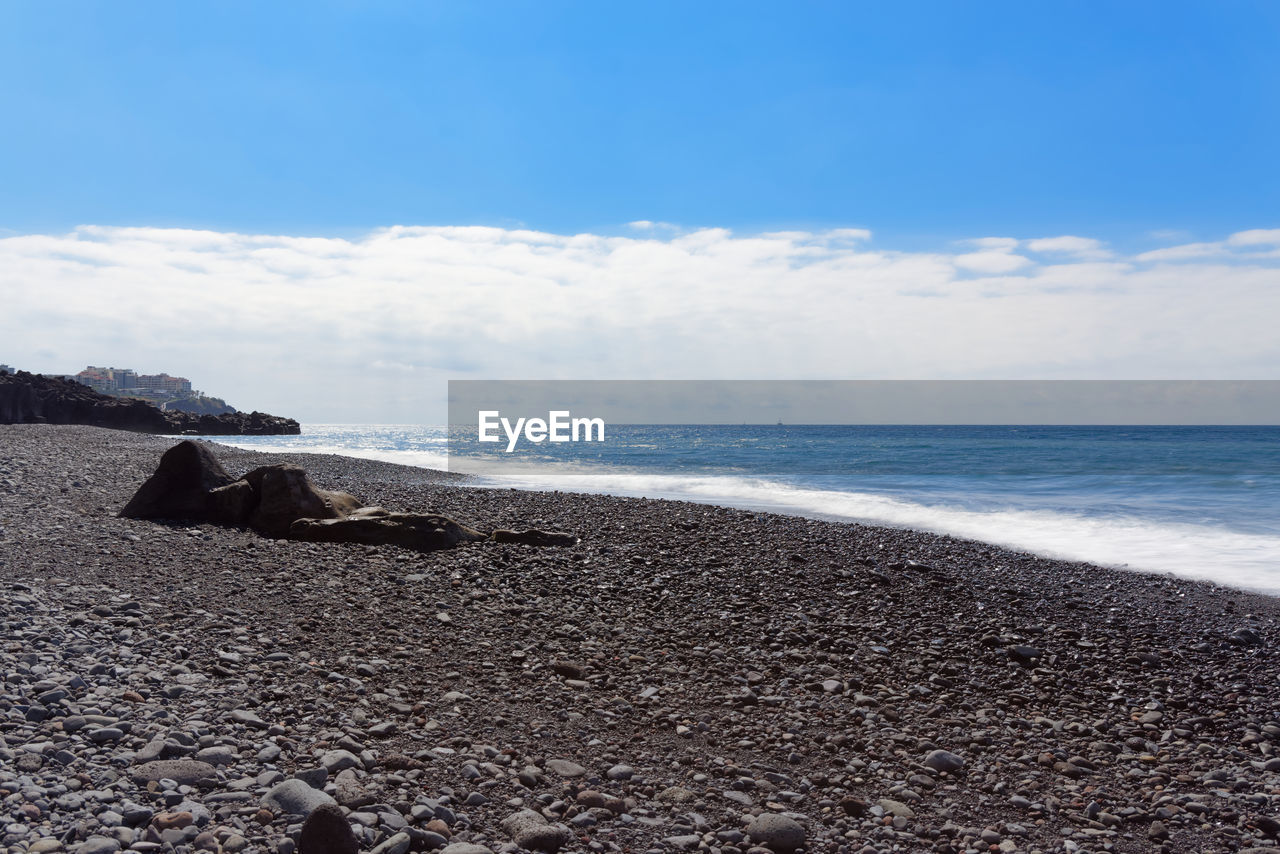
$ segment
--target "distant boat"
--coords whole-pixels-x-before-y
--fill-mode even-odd
[[[784,426],[782,420],[778,420],[777,425],[777,426],[781,427]]]

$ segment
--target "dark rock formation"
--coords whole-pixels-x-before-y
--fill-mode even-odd
[[[254,469],[242,478],[252,489],[257,498],[247,520],[254,529],[270,536],[283,537],[291,533],[290,527],[296,520],[305,519],[327,520],[341,518],[363,506],[359,501],[347,493],[318,490],[307,478],[304,470],[294,465],[273,465]]]
[[[302,518],[337,519],[359,508],[361,502],[346,493],[320,490],[310,483],[303,469],[292,465],[260,466],[236,481],[225,471],[206,445],[187,440],[166,451],[156,471],[139,489],[121,512],[123,517],[176,519],[249,526],[268,536],[281,537],[288,535],[291,523]]]
[[[393,513],[380,508],[364,508],[344,518],[332,519],[303,518],[293,522],[288,533],[290,539],[318,542],[351,542],[369,545],[395,545],[421,551],[430,551],[452,547],[461,543],[485,540],[487,535],[444,516],[429,514]]]
[[[217,521],[228,518],[221,506],[216,507],[212,496],[233,482],[233,478],[227,473],[206,445],[184,441],[165,452],[156,471],[139,489],[121,512],[121,516],[132,518],[163,518]]]
[[[357,854],[360,847],[347,819],[340,808],[333,804],[324,804],[313,810],[303,824],[298,841],[298,854]]]
[[[257,412],[216,415],[198,415],[177,411],[163,411],[143,400],[105,395],[78,382],[19,371],[14,374],[0,373],[0,424],[40,423],[59,424],[79,424],[158,434],[223,435],[291,435],[300,433],[300,425],[294,420]]]
[[[432,551],[483,540],[534,545],[574,545],[579,539],[573,534],[537,530],[481,532],[442,515],[389,512],[380,507],[363,508],[359,500],[347,493],[317,489],[299,466],[284,464],[258,467],[235,481],[226,473],[207,446],[186,440],[165,452],[155,473],[141,486],[119,515],[124,517],[197,521],[231,525],[246,525],[267,536],[315,542],[345,542],[372,545],[394,545],[420,551]]]
[[[234,414],[238,411],[220,398],[205,396],[192,395],[165,401],[165,411],[179,411],[199,415],[207,414],[212,415]]]
[[[492,532],[491,537],[495,542],[504,543],[525,544],[535,546],[571,546],[576,544],[579,538],[575,535],[561,532],[551,532],[534,529],[519,531],[499,529]]]

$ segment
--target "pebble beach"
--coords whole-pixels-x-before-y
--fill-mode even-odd
[[[303,465],[314,483],[395,510],[440,513],[477,528],[537,528],[578,534],[577,546],[543,548],[486,541],[437,552],[268,539],[246,529],[122,519],[117,514],[175,440],[90,426],[0,425],[0,575],[4,636],[0,659],[0,818],[8,854],[201,852],[296,854],[303,818],[320,805],[337,804],[366,853],[705,852],[1280,852],[1280,600],[1203,582],[1060,561],[945,536],[662,500],[475,488],[459,475],[340,456],[269,454],[212,446],[230,474],[277,461]]]

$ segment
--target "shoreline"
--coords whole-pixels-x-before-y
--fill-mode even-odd
[[[1075,516],[1058,509],[1023,507],[969,507],[936,497],[934,501],[896,492],[789,483],[727,475],[682,475],[644,471],[555,473],[545,475],[497,476],[462,472],[452,473],[476,479],[472,487],[668,500],[823,521],[949,537],[1005,551],[1123,571],[1201,581],[1259,595],[1280,597],[1280,582],[1272,578],[1280,565],[1271,557],[1280,553],[1280,539],[1267,532],[1191,524],[1184,521],[1115,517]],[[396,458],[417,452],[366,449],[355,455],[327,447],[320,451],[292,450],[277,453],[332,454],[444,472],[429,462],[405,462]],[[210,441],[251,450],[262,449],[213,436]]]
[[[276,460],[301,463],[315,483],[391,509],[439,512],[480,527],[556,527],[584,537],[577,547],[544,549],[488,543],[432,553],[269,540],[239,529],[151,523],[114,517],[172,441],[99,428],[0,427],[0,574],[11,591],[5,615],[50,670],[38,675],[11,645],[3,655],[6,672],[28,674],[8,687],[7,749],[53,781],[79,774],[157,813],[165,804],[121,775],[150,744],[184,758],[218,758],[215,786],[182,794],[209,814],[200,828],[239,851],[287,853],[298,823],[281,814],[255,824],[255,810],[274,786],[346,749],[356,764],[324,775],[330,793],[348,801],[366,851],[404,832],[413,851],[463,841],[498,852],[513,841],[501,822],[528,807],[566,828],[565,851],[682,850],[745,854],[752,813],[791,815],[811,851],[938,850],[1228,851],[1280,845],[1280,712],[1273,695],[1280,678],[1280,600],[1207,582],[1044,558],[949,536],[682,502],[588,494],[456,488],[460,476],[352,457],[264,453],[214,445],[229,473]],[[70,849],[91,836],[128,834],[78,810],[50,805],[11,846],[71,833]],[[71,706],[116,720],[68,733]],[[40,677],[67,685],[67,697],[38,704]],[[197,749],[186,754],[177,732],[189,732]]]

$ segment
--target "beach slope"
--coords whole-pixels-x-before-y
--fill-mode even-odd
[[[443,513],[480,529],[537,527],[580,534],[575,547],[542,548],[485,542],[434,553],[266,539],[248,530],[121,519],[116,515],[174,440],[95,427],[0,426],[0,578],[5,586],[0,801],[9,851],[223,850],[292,854],[304,812],[336,798],[366,851],[394,854],[457,843],[574,851],[813,851],[1228,851],[1275,846],[1280,828],[1280,600],[1198,582],[1060,562],[951,537],[666,501],[472,488],[456,475],[334,456],[262,454],[222,447],[217,454],[232,476],[269,462],[302,464],[315,483],[396,510]]]

